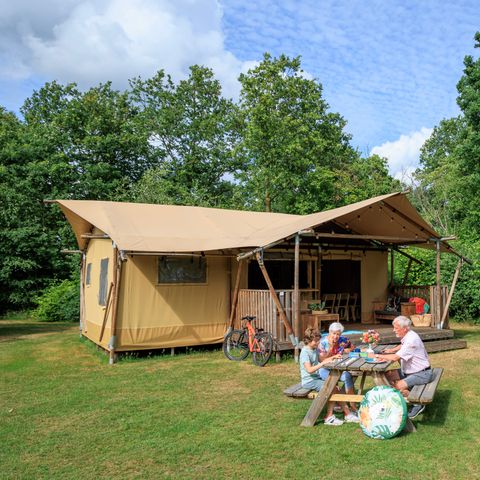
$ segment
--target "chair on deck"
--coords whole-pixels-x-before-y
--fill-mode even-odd
[[[348,293],[340,293],[338,294],[337,295],[337,300],[335,309],[335,313],[339,314],[339,319],[344,321],[348,321],[349,319],[349,302],[350,294]]]
[[[336,294],[323,294],[322,299],[325,303],[325,309],[326,309],[331,313],[335,313],[334,310],[336,302]]]
[[[354,293],[350,295],[349,312],[349,319],[353,321],[354,323],[357,319],[357,311],[358,307],[357,305],[358,297],[358,293]]]

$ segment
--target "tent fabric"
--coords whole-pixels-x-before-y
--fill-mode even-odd
[[[80,248],[84,249],[86,241],[81,235],[90,233],[94,226],[107,234],[115,243],[119,249],[128,252],[158,253],[204,252],[234,249],[259,248],[292,236],[300,231],[314,228],[334,220],[356,234],[398,237],[398,244],[403,245],[402,239],[417,239],[424,242],[417,245],[429,248],[434,246],[428,239],[441,237],[419,214],[403,193],[391,193],[338,208],[308,215],[296,215],[261,212],[240,211],[199,207],[127,203],[103,201],[77,200],[56,200],[73,228]],[[443,242],[442,251],[449,250],[449,246]]]

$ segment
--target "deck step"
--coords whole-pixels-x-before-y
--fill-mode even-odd
[[[429,341],[424,343],[426,349],[428,353],[432,353],[451,350],[462,349],[467,347],[467,342],[464,340],[449,339],[451,340],[443,340]]]

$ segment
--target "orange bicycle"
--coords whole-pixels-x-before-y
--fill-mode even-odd
[[[253,363],[259,366],[264,366],[271,357],[273,349],[273,338],[271,334],[263,331],[263,329],[254,327],[255,316],[247,316],[242,318],[242,329],[233,330],[226,335],[223,344],[223,351],[226,357],[231,360],[238,361],[244,360],[251,351]]]

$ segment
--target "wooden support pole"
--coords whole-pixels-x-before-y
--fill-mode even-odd
[[[441,328],[440,325],[442,316],[441,307],[441,284],[440,286],[441,281],[440,258],[440,240],[436,240],[436,300],[436,318],[434,318],[434,321],[437,327],[437,328]]]
[[[445,321],[447,316],[450,303],[453,296],[453,294],[460,271],[461,267],[463,264],[463,260],[461,257],[460,259],[455,270],[453,279],[449,294],[447,300],[441,320],[440,325],[440,329],[443,329]]]
[[[85,315],[85,287],[86,265],[86,255],[82,252],[81,260],[80,281],[80,299],[79,332],[79,336],[81,337],[83,332],[83,328]]]
[[[322,263],[322,250],[320,246],[318,248],[317,273],[317,282],[316,287],[318,291],[318,297],[320,300],[322,293],[321,277]]]
[[[100,334],[99,338],[99,342],[101,342],[103,338],[104,333],[107,319],[110,308],[111,302],[111,296],[114,284],[115,283],[111,282],[109,288],[109,290],[107,295],[106,306]]]
[[[264,265],[262,257],[260,252],[256,252],[256,258],[263,275],[266,282],[272,298],[275,304],[280,317],[286,329],[291,341],[293,346],[298,345],[298,339],[295,338],[293,329],[291,325],[286,316],[285,312],[275,291],[267,271]]]
[[[115,246],[114,251],[114,282],[115,282],[113,290],[112,307],[111,330],[111,338],[109,344],[110,356],[109,363],[111,364],[115,363],[116,359],[116,354],[115,350],[116,344],[116,324],[117,320],[118,304],[120,289],[120,285],[122,266],[122,261],[119,253],[117,248]]]
[[[229,330],[233,328],[236,312],[238,301],[238,297],[241,278],[243,267],[245,260],[239,260],[238,263],[237,273],[236,278],[233,297],[232,301],[230,317],[229,324]]]
[[[394,251],[392,247],[390,250],[390,288],[393,288],[394,284]]]
[[[403,287],[406,286],[407,282],[411,267],[412,263],[412,258],[409,258],[409,262],[408,262],[406,270],[404,276],[402,284]]]
[[[294,269],[294,290],[293,307],[294,318],[294,334],[296,338],[300,338],[300,303],[299,280],[299,268],[300,246],[300,236],[298,233],[295,237],[295,246]],[[294,355],[295,362],[298,362],[299,354],[299,350],[298,346],[295,346]]]

